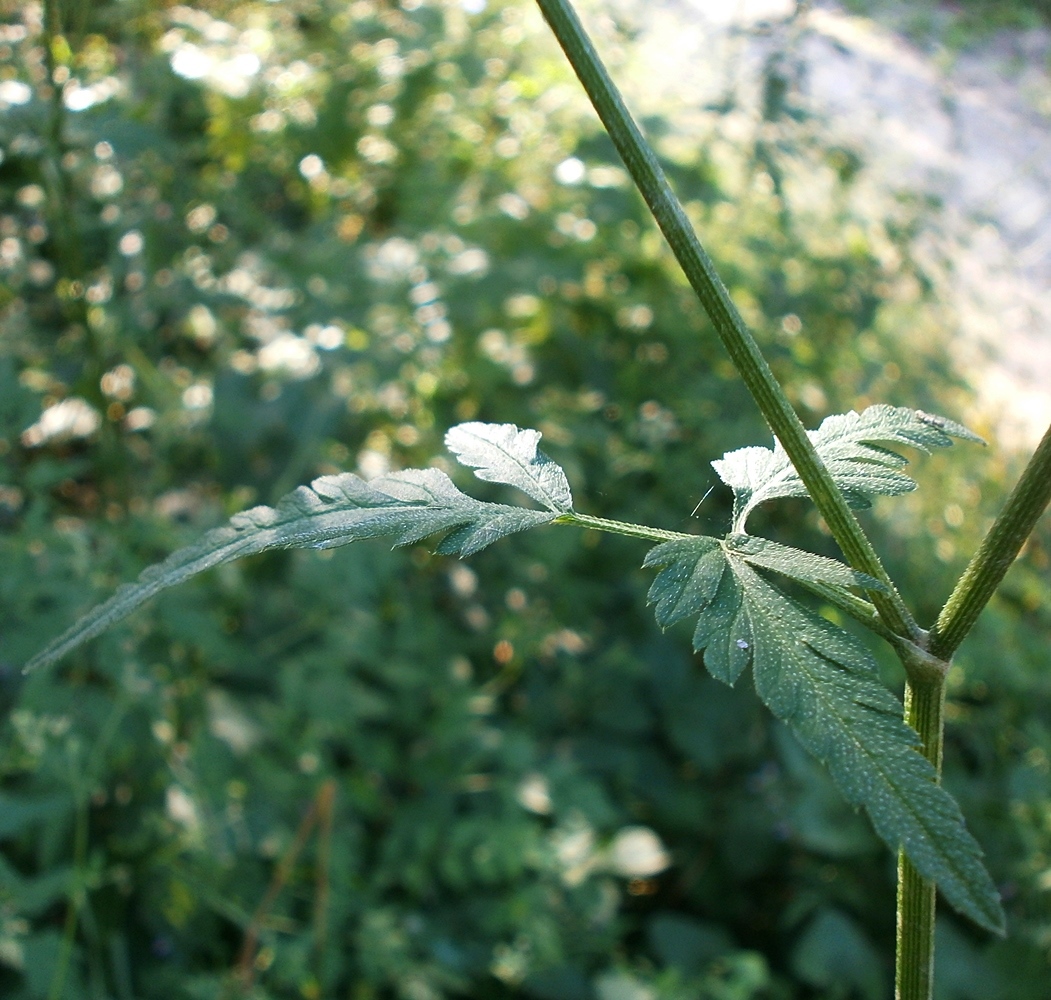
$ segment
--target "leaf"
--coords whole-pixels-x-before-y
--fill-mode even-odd
[[[883,445],[907,445],[928,453],[934,448],[951,446],[953,437],[984,444],[981,438],[955,422],[917,410],[880,404],[866,408],[860,415],[853,411],[826,418],[817,430],[808,433],[819,455],[850,506],[860,510],[871,506],[873,495],[900,495],[916,489],[916,482],[899,470],[908,464],[906,459]],[[749,447],[730,452],[712,464],[721,479],[735,491],[734,532],[743,532],[748,515],[759,504],[775,498],[807,496],[807,490],[779,441],[775,441],[774,448]]]
[[[662,567],[649,592],[660,624],[697,614],[693,643],[712,676],[732,684],[750,664],[757,693],[771,711],[791,727],[802,744],[826,766],[849,804],[864,807],[877,833],[894,853],[901,847],[923,876],[937,882],[950,903],[983,927],[1001,933],[1005,922],[996,890],[983,864],[981,849],[967,830],[955,800],[937,783],[933,767],[918,751],[918,735],[901,720],[902,705],[879,681],[876,665],[869,651],[849,634],[781,593],[757,572],[753,565],[795,564],[792,573],[815,571],[811,578],[842,585],[842,575],[821,563],[791,559],[768,543],[748,552],[734,536],[725,542],[702,537],[669,541],[649,551],[644,565]]]
[[[569,485],[563,469],[538,450],[541,433],[530,429],[522,430],[513,424],[492,424],[470,422],[455,426],[446,433],[445,444],[461,464],[474,470],[479,479],[514,486],[550,510],[559,513],[570,512],[573,503]]]
[[[437,549],[444,554],[470,555],[506,535],[553,520],[556,514],[479,501],[460,492],[445,473],[435,469],[401,471],[367,483],[351,473],[323,477],[286,495],[275,508],[259,506],[233,516],[228,525],[209,532],[199,542],[177,551],[161,563],[147,568],[135,583],[122,585],[109,599],[92,610],[27,663],[26,670],[51,663],[120,620],[156,594],[213,567],[274,548],[332,548],[365,538],[393,536],[395,546],[408,544],[443,531],[449,531]]]
[[[885,584],[873,577],[855,570],[840,561],[777,543],[761,537],[742,534],[730,534],[723,543],[724,547],[751,565],[776,572],[802,583],[821,583],[842,587],[855,587],[868,590],[886,591]]]

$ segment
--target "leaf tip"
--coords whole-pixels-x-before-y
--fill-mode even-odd
[[[917,420],[940,431],[948,436],[978,444],[984,447],[988,444],[985,439],[971,431],[961,424],[943,417],[916,408],[913,412]]]

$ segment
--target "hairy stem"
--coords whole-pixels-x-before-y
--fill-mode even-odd
[[[799,419],[766,362],[674,194],[654,154],[635,123],[568,0],[536,0],[677,259],[713,323],[731,359],[764,416],[787,453],[851,566],[884,582],[887,593],[872,592],[872,600],[885,624],[895,633],[915,640],[921,632],[895,589],[870,542],[816,452]]]
[[[556,518],[552,523],[557,524],[564,524],[596,529],[607,532],[659,542],[668,541],[681,538],[692,538],[696,536],[626,522],[622,522],[574,512],[569,512]]]
[[[998,516],[944,606],[932,631],[929,647],[932,654],[947,661],[955,652],[1000,583],[1051,500],[1051,427],[1049,427]]]
[[[921,876],[903,852],[899,852],[896,939],[896,965],[895,1000],[930,1000],[933,988],[936,893],[935,885]],[[943,679],[920,683],[909,681],[906,688],[905,719],[918,733],[922,741],[922,752],[934,767],[940,779],[942,763],[942,746],[945,686]]]
[[[849,615],[892,644],[896,644],[901,638],[889,629],[881,619],[874,605],[868,601],[842,588],[813,581],[799,581],[803,587]]]
[[[926,646],[929,657],[947,666],[950,659],[993,594],[1051,500],[1051,430],[1050,426],[1000,513],[943,608]],[[922,878],[902,852],[899,856],[896,975],[896,1000],[931,1000],[933,986],[936,886]],[[941,776],[945,689],[944,680],[918,684],[910,671],[906,694],[906,721],[916,729],[923,742],[923,751]]]

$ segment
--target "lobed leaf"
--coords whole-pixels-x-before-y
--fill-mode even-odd
[[[789,725],[804,746],[826,765],[848,803],[866,810],[877,832],[894,853],[902,848],[921,874],[937,883],[950,903],[981,926],[1002,933],[1005,918],[994,886],[983,864],[981,849],[966,828],[956,801],[937,783],[934,768],[918,751],[919,736],[901,720],[902,705],[879,681],[876,664],[868,650],[846,632],[781,593],[754,568],[773,569],[801,580],[870,587],[871,583],[844,566],[773,543],[731,536],[725,543],[712,538],[678,539],[658,546],[646,556],[645,565],[662,567],[649,592],[661,625],[697,614],[693,643],[712,675],[732,685],[750,664],[757,693],[774,714]]]
[[[958,423],[919,410],[878,404],[869,407],[859,414],[853,411],[826,418],[817,430],[808,433],[819,455],[850,506],[859,509],[870,507],[874,495],[899,495],[916,489],[916,482],[900,470],[908,461],[886,445],[906,445],[928,453],[934,448],[951,446],[954,437],[984,444],[983,440]],[[781,497],[807,496],[807,490],[780,443],[775,440],[774,448],[749,447],[730,452],[712,464],[721,479],[735,491],[733,531],[742,533],[749,513],[762,502]]]
[[[540,431],[519,428],[513,424],[492,424],[469,422],[452,427],[445,435],[445,444],[461,464],[472,469],[480,479],[514,486],[550,510],[561,514],[570,511],[573,503],[569,485],[563,469],[538,450]]]
[[[470,555],[508,534],[553,520],[557,514],[479,501],[460,492],[445,473],[435,469],[402,471],[367,482],[350,473],[323,477],[286,495],[274,508],[259,506],[233,516],[228,525],[209,532],[199,541],[172,554],[162,562],[146,569],[135,582],[121,586],[108,600],[97,606],[29,661],[26,670],[52,663],[120,620],[161,591],[174,586],[199,573],[236,559],[276,548],[332,548],[366,538],[392,535],[395,545],[408,544],[444,531],[449,532],[439,546],[439,552]]]

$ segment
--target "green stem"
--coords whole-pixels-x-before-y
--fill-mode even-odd
[[[901,637],[892,632],[884,623],[872,603],[842,588],[812,581],[799,581],[803,587],[849,615],[893,645],[901,641]]]
[[[873,604],[843,588],[812,581],[799,581],[803,587],[849,615],[892,645],[909,674],[923,683],[944,681],[947,665],[931,656],[922,645],[926,640],[926,634],[921,632],[918,638],[919,645],[893,632],[883,621]],[[648,526],[602,518],[572,511],[556,518],[552,523],[576,526],[659,542],[699,536],[653,528]]]
[[[927,644],[928,658],[945,666],[998,586],[1051,499],[1051,428],[1048,429],[999,515],[944,606]],[[903,853],[899,855],[896,976],[896,1000],[931,1000],[933,983],[936,886],[922,878]],[[918,683],[916,671],[910,671],[906,694],[906,720],[919,733],[925,755],[941,776],[945,687],[943,678]]]
[[[652,541],[661,542],[684,538],[692,538],[697,536],[602,518],[570,511],[556,518],[552,523],[579,526]]]
[[[73,774],[75,800],[73,868],[59,953],[51,978],[47,996],[49,1000],[59,1000],[65,995],[65,984],[73,953],[78,922],[87,891],[87,875],[86,870],[89,830],[88,800],[81,775]]]
[[[901,851],[898,863],[898,878],[895,1000],[931,1000],[933,986],[936,886],[921,876]],[[941,777],[945,685],[943,679],[920,684],[909,681],[906,688],[905,719],[918,733],[922,741],[922,752]]]
[[[63,96],[63,85],[56,80],[59,63],[56,57],[56,49],[60,42],[65,45],[61,12],[58,0],[44,0],[44,55],[51,95],[48,137],[49,156],[44,163],[43,178],[47,188],[52,235],[60,254],[65,278],[80,278],[84,269],[76,215],[73,209],[74,197],[68,172],[62,162],[66,151],[65,132],[66,111]]]
[[[978,616],[1000,583],[1051,500],[1051,427],[1049,427],[996,520],[985,537],[943,608],[931,633],[930,652],[947,661],[973,626]]]
[[[713,323],[736,368],[775,435],[781,443],[849,563],[857,569],[881,580],[887,587],[887,593],[872,592],[873,602],[887,626],[897,634],[915,640],[922,633],[895,589],[870,542],[816,452],[799,419],[761,353],[697,237],[680,203],[676,199],[656,158],[632,118],[568,0],[536,0],[677,259]]]
[[[949,664],[932,656],[924,647],[928,637],[923,632],[916,642],[898,635],[891,631],[882,620],[873,604],[845,589],[813,581],[799,581],[800,585],[861,623],[892,646],[913,682],[920,684],[943,683]]]

